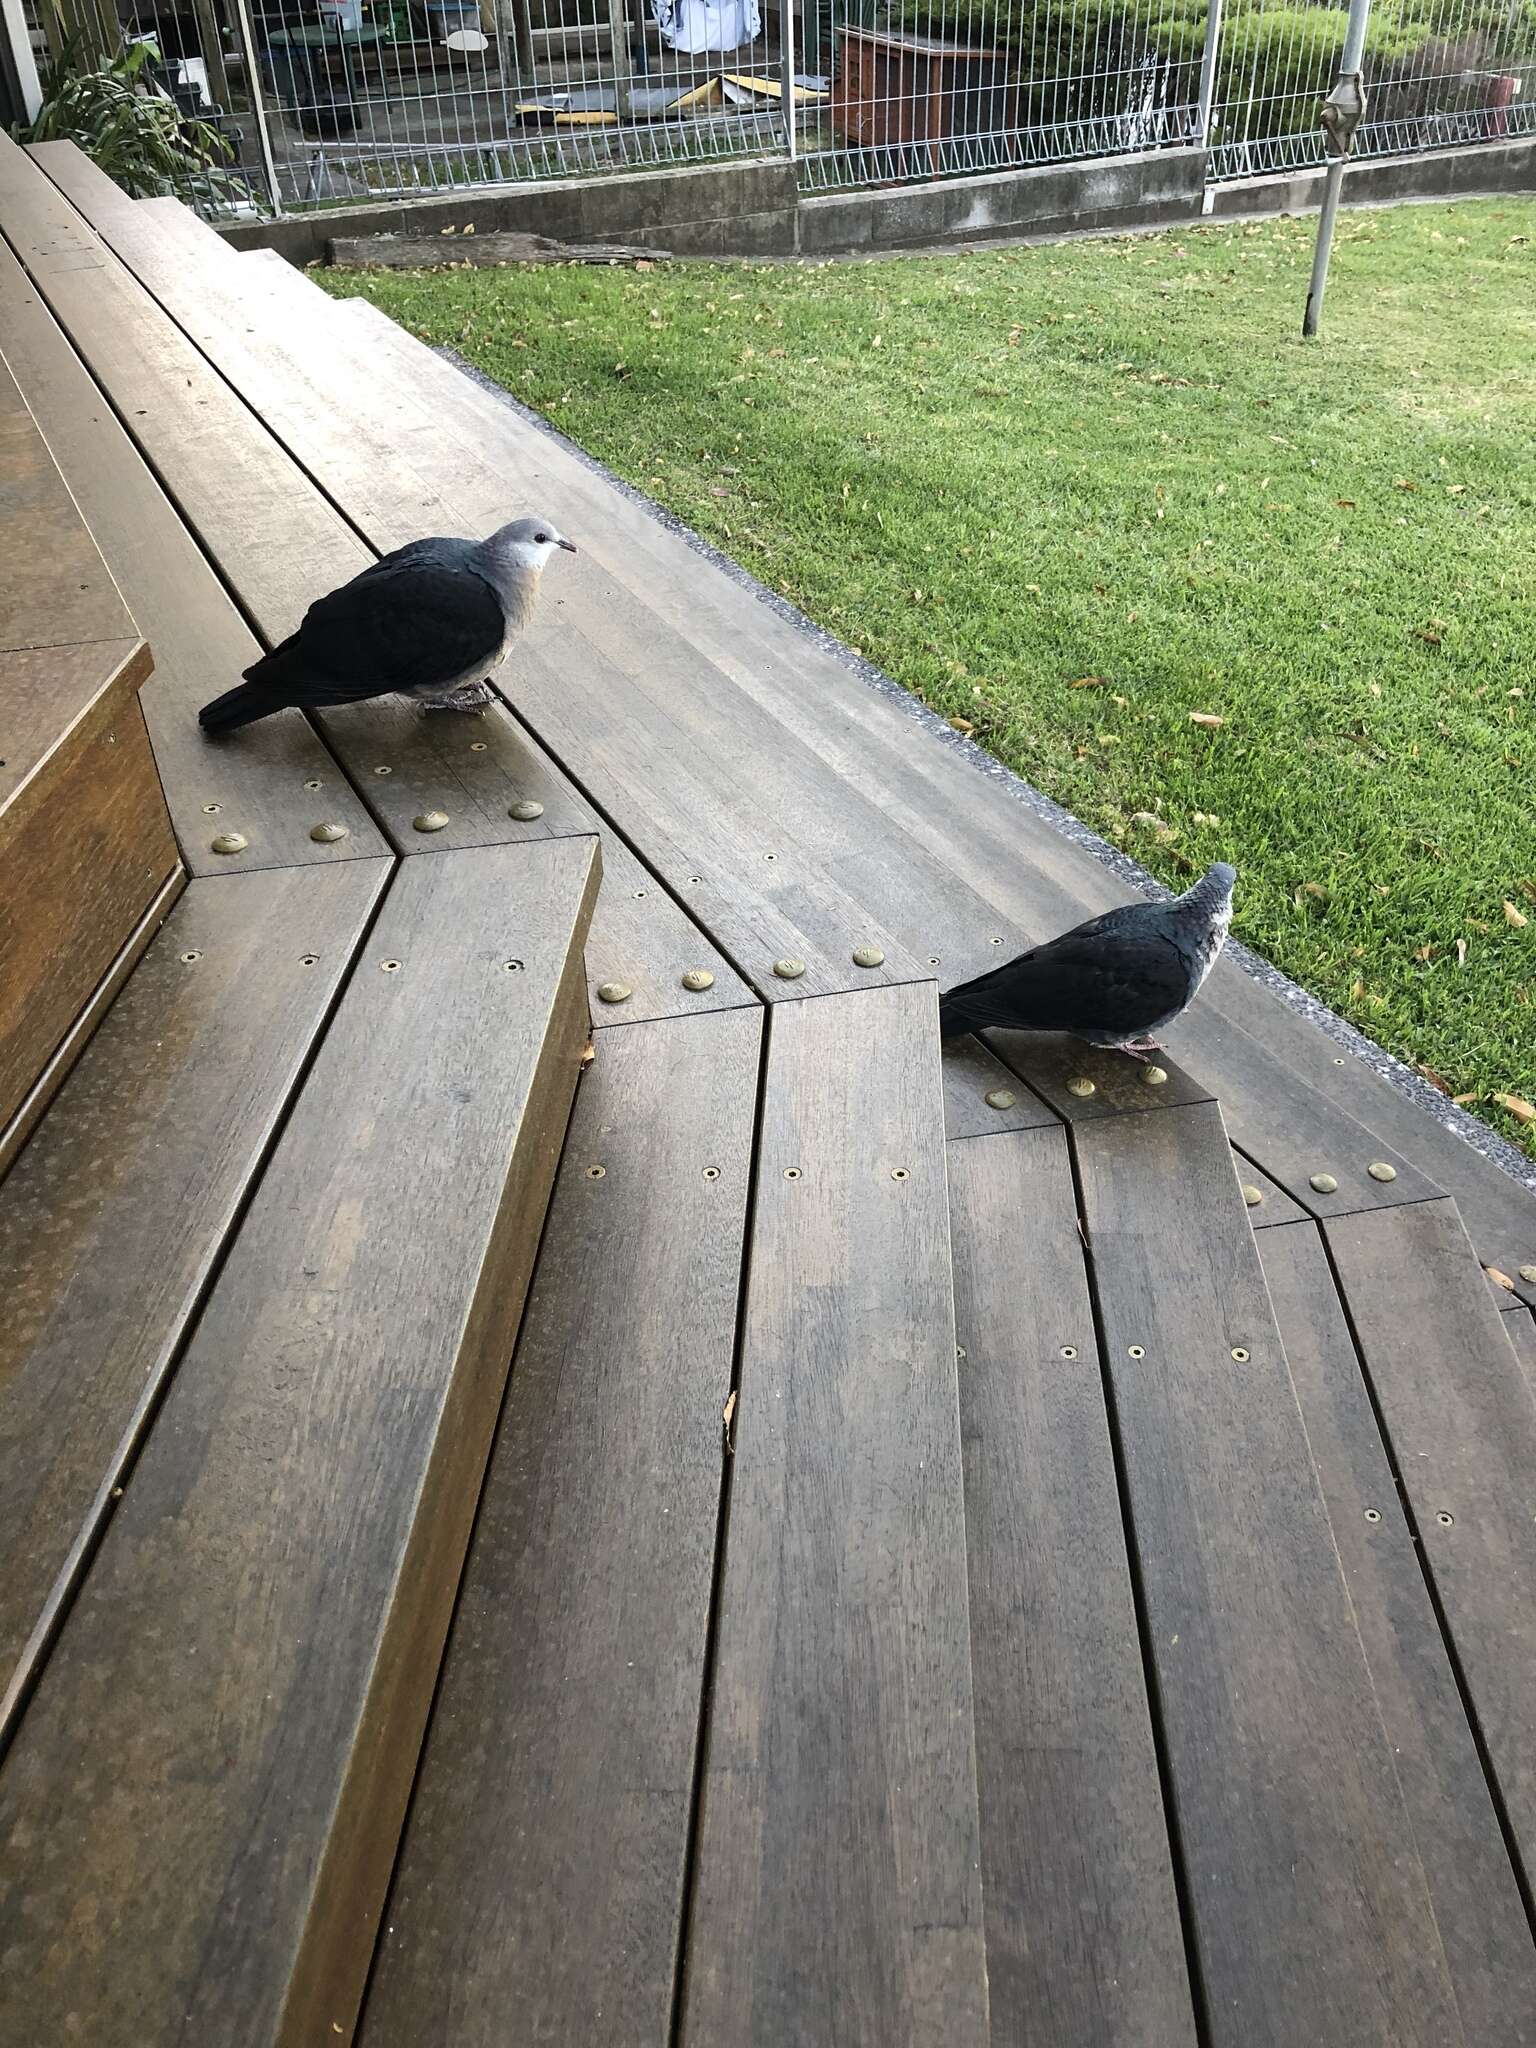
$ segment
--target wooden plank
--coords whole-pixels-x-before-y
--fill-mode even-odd
[[[700,913],[764,998],[799,997],[924,976],[843,880],[843,858],[858,855],[860,820],[843,821],[841,787],[804,748],[786,751],[773,719],[740,705],[678,721],[669,708],[680,692],[696,692],[700,676],[679,674],[678,636],[669,618],[641,604],[594,562],[560,561],[535,618],[497,682],[640,854],[676,888],[700,887]],[[426,531],[487,532],[508,515],[506,472],[444,435],[434,410],[419,401],[409,380],[380,375],[377,350],[295,274],[255,269],[185,232],[167,234],[164,216],[98,190],[99,174],[65,159],[73,190],[90,187],[92,213],[114,250],[375,549],[390,550]],[[415,721],[410,744],[380,757],[392,772],[377,800],[398,844],[410,844],[409,818],[431,806],[448,815],[441,844],[483,837],[490,820],[451,797],[433,796],[438,721]],[[371,708],[324,721],[343,758],[354,759],[353,726],[378,716]],[[783,958],[804,962],[791,987],[772,968]],[[871,946],[880,959],[860,967],[851,955]],[[62,161],[53,146],[42,147],[39,162]]]
[[[908,847],[901,880],[911,882],[909,924],[887,919],[916,953],[919,916],[933,936],[944,933],[945,983],[987,966],[985,922],[1018,950],[1126,899],[1126,888],[1090,851],[1065,836],[996,777],[977,772],[978,752],[937,737],[915,744],[918,707],[866,686],[842,661],[727,576],[706,574],[696,551],[549,434],[541,432],[361,300],[336,310],[392,352],[447,433],[482,456],[514,464],[529,490],[545,490],[580,508],[587,549],[608,574],[667,610],[704,665],[771,709],[782,726],[816,748],[851,788],[871,793]],[[1427,1181],[1454,1193],[1484,1258],[1511,1273],[1536,1261],[1536,1198],[1318,1029],[1230,958],[1219,963],[1198,1002],[1173,1030],[1169,1050],[1222,1100],[1245,1149],[1300,1201],[1326,1153],[1350,1203],[1396,1205],[1402,1190],[1366,1180],[1368,1163],[1411,1161]],[[286,291],[322,294],[268,251],[240,259],[291,279]],[[926,907],[923,873],[936,865],[947,919]],[[879,916],[882,904],[861,879],[857,895]],[[1521,1298],[1536,1302],[1536,1283],[1520,1283]],[[1254,1096],[1250,1086],[1267,1072],[1271,1081]]]
[[[463,2048],[503,2041],[510,2011],[524,2039],[665,2048],[670,2038],[722,1475],[722,1412],[731,1383],[762,1025],[759,1013],[739,1012],[606,1030],[582,1079],[488,1476],[371,1986],[362,2038],[368,2048],[410,2048],[445,2031]]]
[[[0,712],[4,718],[5,753],[0,759],[0,830],[4,830],[37,779],[62,769],[89,716],[109,697],[115,709],[130,701],[150,669],[150,651],[133,632],[120,639],[0,651]]]
[[[68,1075],[185,887],[188,880],[185,869],[178,864],[116,956],[7,1124],[0,1128],[0,1178],[7,1172]]]
[[[25,2039],[126,2038],[150,2048],[204,2033],[238,2048],[318,2042],[350,2031],[370,1954],[587,1027],[580,949],[598,877],[595,843],[572,840],[410,861],[400,867],[0,1775],[0,1931]],[[84,1945],[70,1933],[88,1914],[94,1933]],[[67,1857],[27,1846],[70,1843]]]
[[[944,1098],[946,1139],[953,1140],[1017,1129],[1059,1127],[1059,1120],[1053,1111],[973,1036],[943,1047],[941,1071]]]
[[[78,494],[80,509],[155,653],[155,671],[143,686],[140,699],[172,821],[191,872],[201,874],[379,857],[387,844],[309,723],[297,713],[273,718],[243,733],[239,747],[211,744],[197,728],[197,709],[234,680],[262,651],[193,538],[10,250],[0,242],[0,331],[5,356],[24,389],[55,460]],[[308,834],[324,815],[348,827],[342,841],[317,844]],[[213,853],[210,841],[227,830],[244,836],[248,847],[235,855]]]
[[[978,2048],[988,2034],[967,1610],[965,1540],[935,1003],[931,984],[777,1006],[770,1024],[730,1496],[684,1986],[682,2041],[719,2048],[818,2039],[874,2048]]]
[[[1255,1230],[1273,1226],[1307,1220],[1307,1212],[1242,1154],[1234,1150],[1234,1164],[1240,1186],[1245,1192],[1245,1202],[1248,1207],[1250,1223]],[[1258,1195],[1258,1201],[1251,1200],[1249,1191]]]
[[[0,1591],[0,1743],[6,1735],[170,1376],[180,1347],[364,930],[390,864],[353,862],[323,878],[294,870],[193,882],[122,992],[38,1134],[0,1190],[0,1258],[13,1308],[0,1327],[0,1549],[8,1563]]]
[[[1370,1671],[1422,1862],[1461,2020],[1469,2042],[1519,2048],[1536,2041],[1536,1958],[1518,1886],[1393,1474],[1379,1431],[1320,1236],[1309,1222],[1267,1230],[1259,1249]]]
[[[1345,1304],[1424,1558],[1501,1793],[1512,1842],[1530,1886],[1536,1875],[1536,1529],[1533,1525],[1533,1477],[1536,1473],[1536,1411],[1454,1206],[1445,1201],[1418,1205],[1375,1220],[1364,1216],[1328,1222],[1325,1234]]]
[[[179,862],[135,693],[145,657],[142,643],[96,643],[90,654],[100,681],[84,685],[93,705],[0,813],[0,1126],[9,1123]],[[0,657],[0,701],[29,688],[37,665],[78,664],[78,651],[64,647]]]
[[[1534,1396],[1536,1396],[1536,1319],[1531,1312],[1522,1309],[1507,1317],[1503,1325]]]
[[[1138,1554],[1143,1625],[1156,1673],[1155,1691],[1208,2042],[1246,2048],[1317,2041],[1428,2048],[1462,2040],[1419,1859],[1370,1684],[1318,1482],[1216,1104],[1082,1122],[1073,1135],[1126,1501]]]
[[[147,297],[25,153],[0,136],[0,218],[48,305],[88,364],[172,498],[268,642],[290,631],[311,599],[355,573],[374,557],[195,347]],[[413,852],[594,833],[598,815],[528,733],[504,713],[427,719],[394,698],[317,717],[317,723],[399,851]],[[605,892],[594,924],[588,964],[592,989],[613,981],[632,987],[627,1020],[733,1006],[751,999],[729,962],[604,824]],[[403,456],[381,464],[378,498],[399,522],[389,546],[441,525],[437,504],[414,486]],[[195,739],[186,781],[201,815],[210,801],[225,804],[218,827],[238,808],[220,795],[219,769],[252,743],[246,732],[233,744]],[[345,780],[328,766],[303,777],[301,831],[306,843],[311,823],[348,822]],[[449,827],[426,836],[412,820],[434,809],[449,814]],[[681,975],[696,968],[714,976],[707,991],[684,989]],[[538,818],[512,820],[509,806],[541,804]],[[199,703],[221,685],[206,676],[194,687]]]
[[[88,642],[134,640],[139,636],[7,364],[0,360],[0,489],[4,495],[5,584],[0,587],[0,651],[76,645]]]
[[[992,2040],[1190,2048],[1196,2037],[1117,1484],[1066,1134],[1060,1127],[996,1135],[948,1147],[969,1570],[971,1624]]]

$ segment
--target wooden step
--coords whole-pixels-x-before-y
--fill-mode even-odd
[[[683,2043],[772,2048],[810,2037],[874,2048],[978,2048],[988,2037],[955,1341],[934,992],[931,982],[774,1006],[770,1019],[719,1609],[682,1995]]]
[[[457,2048],[503,2042],[511,2012],[522,2038],[624,2048],[668,2042],[680,1939],[724,1460],[722,1415],[731,1389],[760,1058],[761,1013],[753,1009],[606,1029],[580,1087],[490,1466],[360,2036],[368,2048],[418,2048],[447,2023]]]
[[[389,863],[377,859],[315,875],[293,870],[192,881],[124,988],[0,1193],[0,1261],[13,1311],[0,1324],[0,1606],[0,1744],[4,1743],[171,1377],[175,1362],[382,890]]]
[[[288,2047],[349,2035],[355,2019],[589,1022],[580,953],[599,876],[595,842],[576,839],[424,857],[401,864],[15,1738],[0,1770],[0,1946],[21,1999],[12,2032],[41,2048],[82,2038],[154,2047],[195,2037]]]
[[[1399,1447],[1388,1417],[1389,1450],[1363,1373],[1349,1314],[1318,1227],[1304,1221],[1264,1231],[1260,1244],[1262,1262],[1402,1790],[1421,1856],[1456,2002],[1469,2043],[1528,2048],[1536,2022],[1536,1951],[1467,1705],[1478,1713],[1483,1740],[1494,1735],[1501,1755],[1518,1757],[1520,1735],[1483,1720],[1478,1689],[1465,1694],[1425,1572],[1426,1553],[1404,1508],[1394,1463]],[[1510,1402],[1523,1392],[1496,1348],[1485,1316],[1472,1313],[1479,1282],[1475,1263],[1463,1245],[1456,1274],[1435,1273],[1486,1345],[1483,1357]],[[1508,1573],[1491,1574],[1480,1598],[1518,1620],[1522,1595]],[[1426,1350],[1435,1374],[1460,1380],[1468,1363],[1464,1340],[1444,1354],[1430,1335]],[[1385,1282],[1394,1294],[1414,1294],[1414,1275],[1383,1246]],[[1496,1510],[1501,1491],[1488,1467],[1486,1435],[1474,1420],[1471,1434],[1485,1452],[1478,1499]],[[1433,1430],[1437,1440],[1467,1439],[1467,1417],[1455,1426],[1441,1417]],[[1400,1323],[1395,1340],[1415,1349],[1421,1340]],[[1416,1207],[1400,1213],[1422,1230],[1428,1221]],[[1504,1520],[1531,1525],[1527,1504]],[[1465,1618],[1445,1608],[1453,1638]],[[1402,1473],[1405,1490],[1420,1491],[1410,1469]],[[1417,1265],[1423,1246],[1399,1246]]]
[[[388,846],[312,728],[300,717],[270,719],[244,733],[239,747],[214,745],[197,728],[198,706],[234,682],[262,651],[174,506],[10,250],[0,241],[0,320],[6,358],[140,629],[152,644],[156,669],[141,688],[140,701],[165,797],[188,871],[194,875],[378,857]],[[346,838],[322,843],[310,838],[311,827],[324,818],[347,826]],[[234,832],[247,842],[242,850],[215,853],[210,842]]]

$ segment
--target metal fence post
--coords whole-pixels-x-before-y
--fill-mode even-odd
[[[794,11],[795,0],[779,0],[780,12],[783,109],[788,159],[793,163],[797,157],[797,142],[795,116],[795,35]]]
[[[1303,338],[1314,338],[1318,332],[1346,158],[1366,107],[1361,70],[1371,0],[1351,0],[1338,78],[1322,109],[1322,122],[1329,139],[1330,154],[1314,259],[1303,324]]]
[[[259,58],[246,0],[235,0],[235,8],[244,64],[258,136],[258,141],[271,211],[275,217],[282,217],[283,207],[262,87]]]
[[[1201,147],[1209,148],[1209,143],[1223,15],[1223,0],[1208,0],[1207,24],[1198,93],[1196,138]]]

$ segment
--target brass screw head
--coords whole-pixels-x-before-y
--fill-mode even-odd
[[[854,949],[852,956],[853,963],[862,968],[876,968],[883,964],[885,956],[882,949],[873,945],[862,945]]]
[[[690,969],[682,975],[682,987],[693,992],[701,992],[713,986],[715,977],[710,971],[703,969]]]
[[[1263,1198],[1263,1192],[1259,1187],[1253,1184],[1243,1184],[1241,1190],[1244,1201],[1250,1207],[1261,1205]]]
[[[1523,1264],[1517,1269],[1519,1277],[1524,1281],[1530,1284],[1536,1284],[1536,1264]]]
[[[773,972],[777,977],[788,980],[800,978],[806,971],[805,961],[786,956],[773,963]]]
[[[309,835],[312,841],[324,844],[335,843],[349,836],[348,827],[336,822],[321,822],[312,827]]]
[[[1326,1172],[1319,1172],[1311,1175],[1309,1184],[1317,1193],[1330,1194],[1337,1191],[1339,1183],[1334,1175]]]
[[[619,1004],[631,998],[633,992],[630,985],[616,981],[602,983],[597,990],[599,1000],[607,1004]]]
[[[530,799],[518,801],[509,806],[509,815],[512,819],[523,822],[533,821],[542,816],[544,811],[542,803]]]
[[[422,833],[434,833],[446,828],[450,821],[448,813],[438,810],[434,810],[416,815],[413,821],[414,829]]]
[[[984,1098],[987,1105],[999,1110],[1008,1110],[1016,1104],[1016,1095],[1008,1088],[998,1088],[988,1092]]]
[[[1074,1096],[1087,1099],[1096,1093],[1096,1084],[1090,1079],[1086,1077],[1075,1077],[1067,1082],[1068,1092]]]
[[[1240,1363],[1250,1362],[1250,1353],[1245,1347],[1232,1347],[1230,1355],[1234,1361]]]
[[[372,772],[377,776],[382,777],[391,775],[393,771],[391,766],[387,765],[377,765]]]
[[[1151,1087],[1157,1087],[1166,1084],[1169,1077],[1166,1070],[1156,1065],[1148,1065],[1142,1069],[1141,1079],[1144,1085]]]
[[[1368,1175],[1379,1182],[1389,1183],[1397,1179],[1397,1169],[1387,1162],[1373,1162],[1368,1168]]]
[[[246,836],[238,832],[226,832],[218,835],[210,842],[210,849],[220,855],[233,855],[246,849],[248,842]]]

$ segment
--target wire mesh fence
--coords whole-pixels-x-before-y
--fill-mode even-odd
[[[920,180],[1196,145],[1209,147],[1209,177],[1222,180],[1308,167],[1324,158],[1317,106],[1336,76],[1347,12],[1345,0],[852,0],[33,0],[49,48],[83,24],[97,40],[153,38],[160,56],[147,81],[230,138],[233,175],[191,197],[206,211],[346,205],[469,187],[735,158],[794,157],[805,191]],[[1536,134],[1536,0],[1375,0],[1364,60],[1370,103],[1355,154],[1386,155]]]

